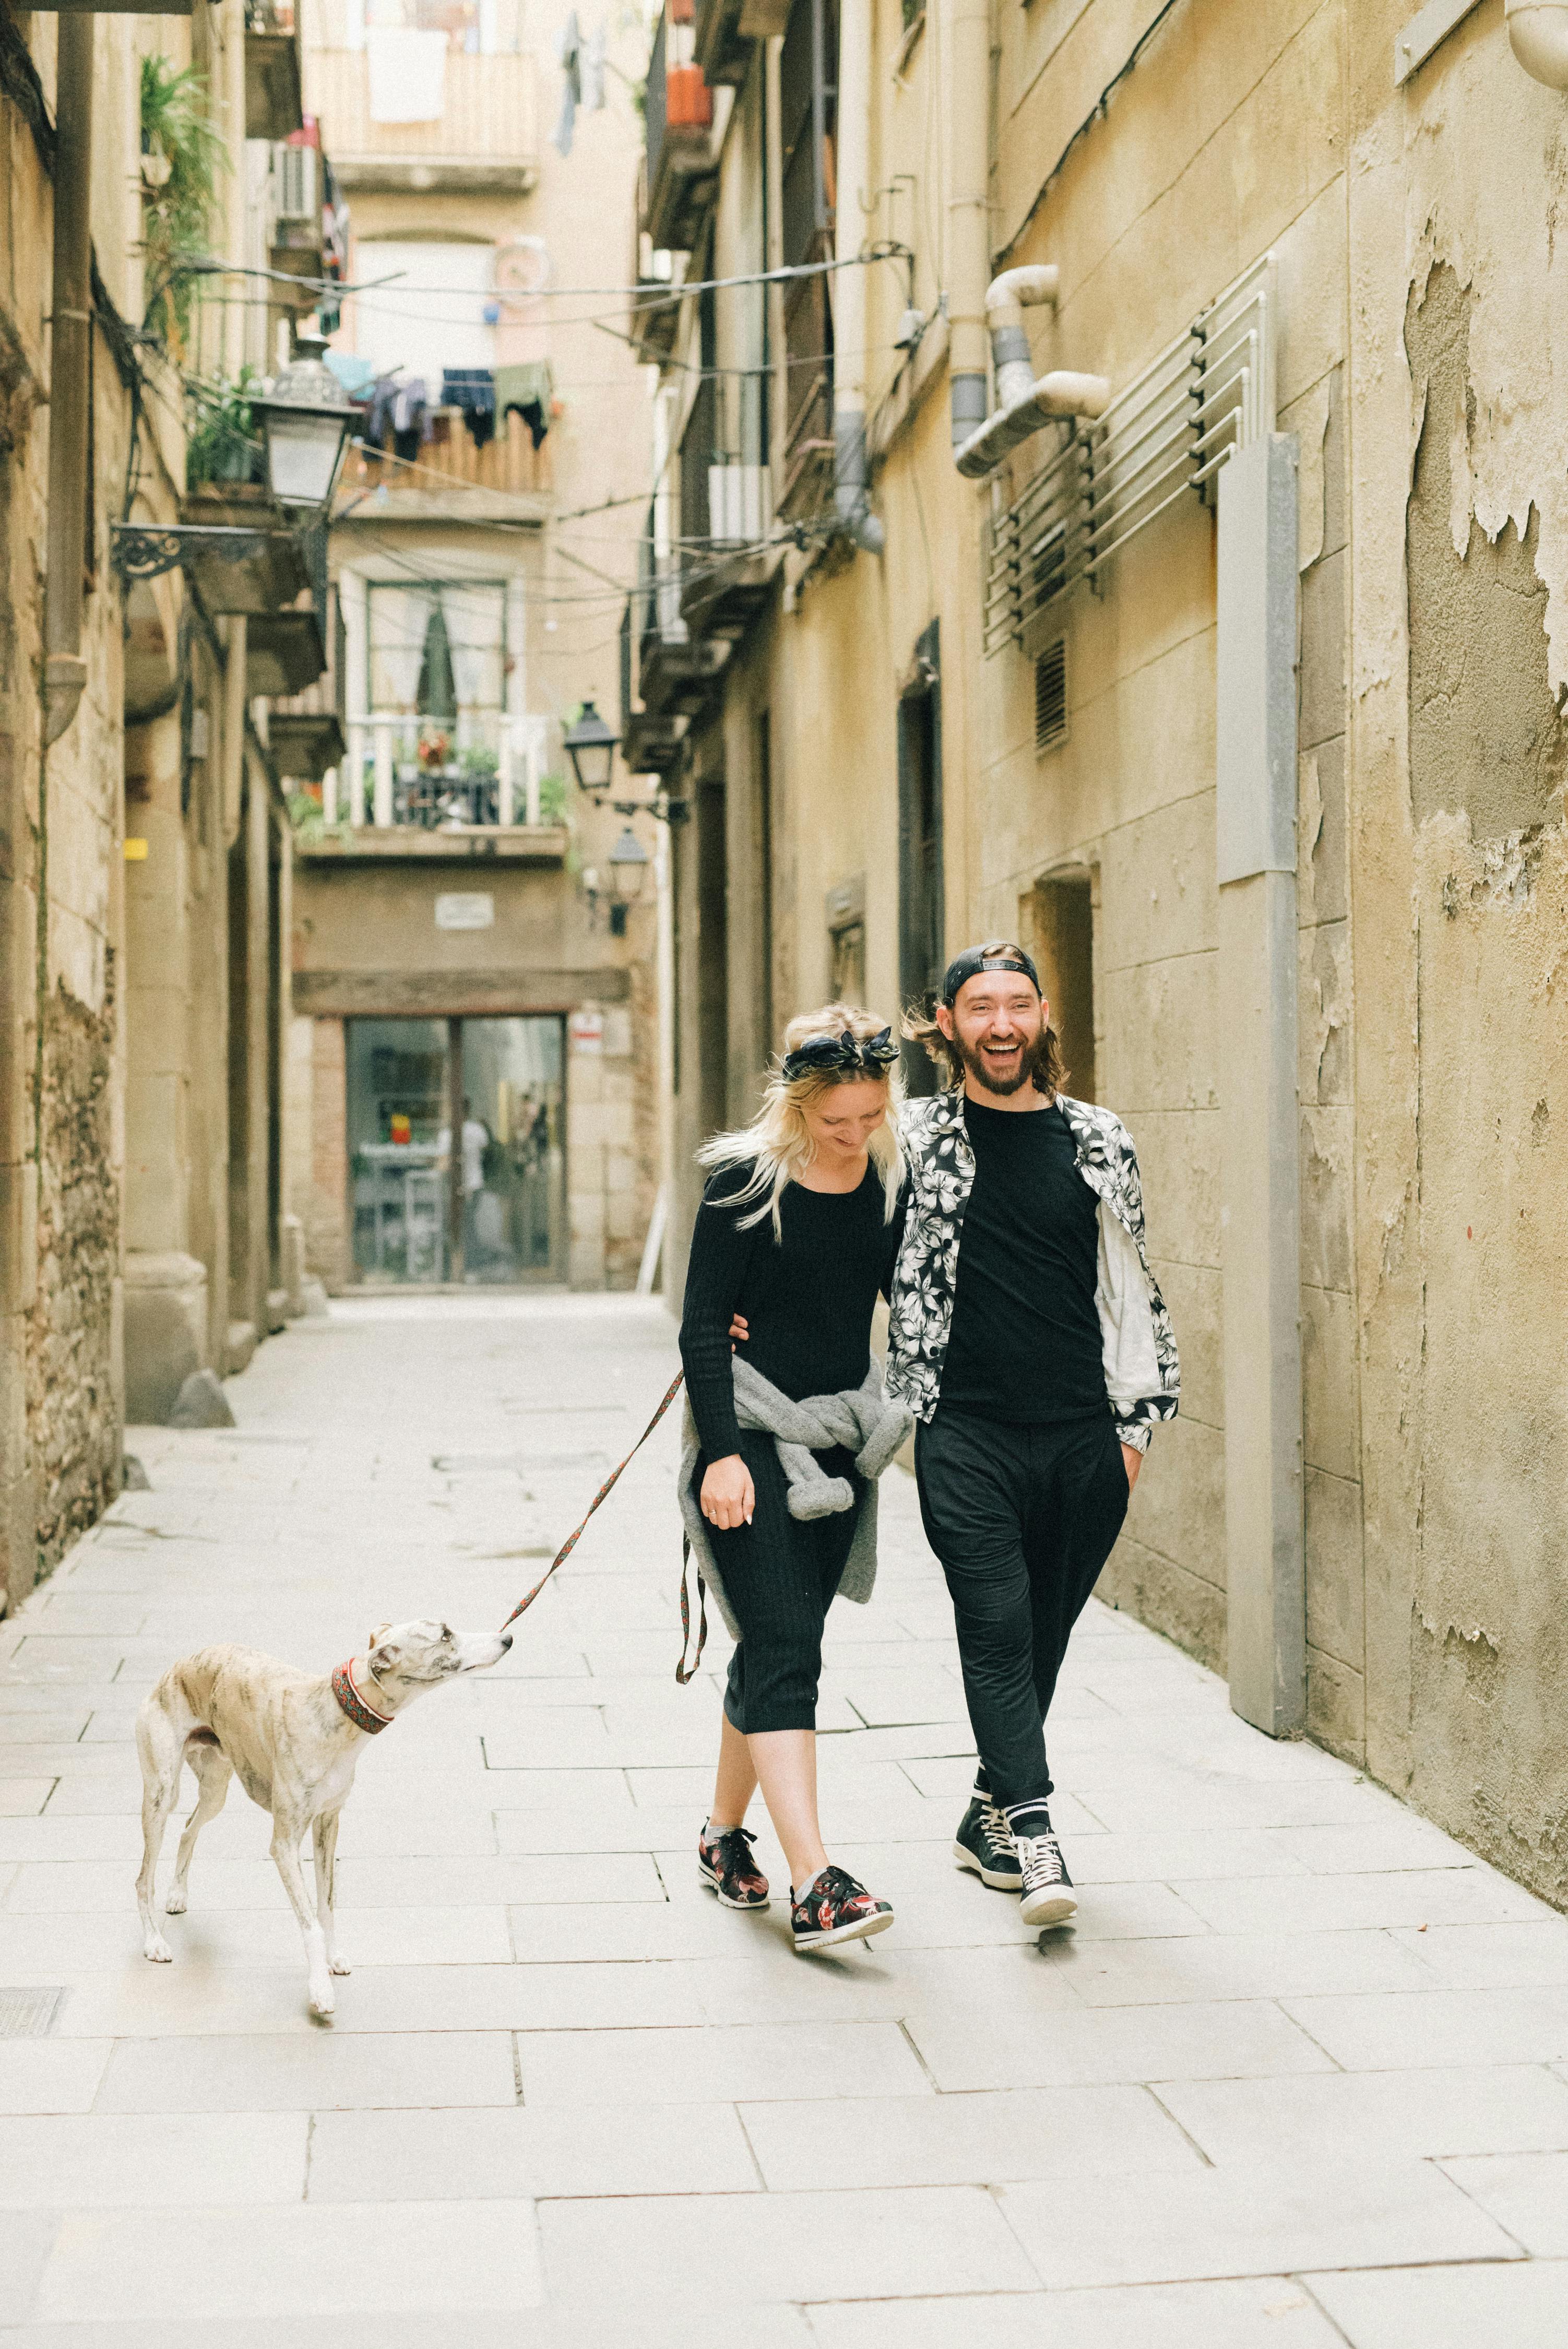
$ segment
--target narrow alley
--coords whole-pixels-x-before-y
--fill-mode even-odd
[[[973,1765],[945,1598],[902,1470],[886,1479],[883,1578],[870,1609],[836,1609],[820,1717],[824,1815],[836,1850],[898,1909],[894,1930],[841,1959],[798,1960],[780,1903],[756,1919],[723,1912],[696,1879],[726,1640],[686,1691],[673,1680],[679,1639],[672,1414],[490,1675],[438,1692],[363,1757],[341,1840],[340,1936],[353,1967],[329,2028],[308,2018],[297,1933],[267,1851],[267,1822],[236,1790],[199,1852],[170,1968],[143,1961],[131,1889],[139,1844],[134,1709],[168,1662],[202,1642],[238,1640],[325,1671],[386,1619],[436,1613],[466,1629],[493,1626],[541,1569],[674,1373],[673,1324],[658,1300],[546,1294],[341,1300],[264,1350],[232,1394],[237,1431],[131,1430],[151,1488],[125,1494],[0,1631],[0,2340],[10,2349],[336,2346],[348,2316],[395,2349],[461,2338],[472,2349],[850,2348],[1323,2349],[1560,2343],[1568,2284],[1568,1922],[1312,1744],[1269,1742],[1230,1713],[1224,1683],[1123,1615],[1090,1607],[1053,1718],[1057,1820],[1082,1899],[1078,1930],[1032,1940],[1010,1900],[954,1870],[949,1844]],[[762,1817],[758,1853],[778,1889],[784,1869]]]

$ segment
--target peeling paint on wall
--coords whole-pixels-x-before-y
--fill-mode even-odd
[[[1536,571],[1541,516],[1532,502],[1522,535],[1511,519],[1491,538],[1475,515],[1469,451],[1475,401],[1469,377],[1471,295],[1447,264],[1433,264],[1421,289],[1411,288],[1404,337],[1422,419],[1408,510],[1407,543],[1409,641],[1409,775],[1413,814],[1418,824],[1440,810],[1468,812],[1478,842],[1546,822],[1568,765],[1568,735],[1548,678],[1547,586]]]
[[[39,1572],[51,1568],[75,1537],[97,1520],[119,1490],[119,1438],[110,1343],[114,1277],[118,1268],[119,1199],[111,1157],[111,1091],[114,1019],[112,956],[104,1010],[95,1015],[60,983],[42,1006],[40,1153],[36,1296],[28,1334],[28,1415],[30,1442],[36,1476]]]

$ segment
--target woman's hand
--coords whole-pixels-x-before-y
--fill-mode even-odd
[[[749,1333],[748,1319],[737,1311],[732,1319],[728,1334],[734,1343],[740,1344],[748,1341]]]
[[[755,1503],[753,1479],[740,1454],[733,1454],[710,1464],[706,1471],[700,1490],[699,1505],[706,1518],[717,1528],[727,1529],[751,1523]]]
[[[1135,1488],[1145,1455],[1136,1448],[1123,1444],[1120,1447],[1128,1480],[1130,1494]]]

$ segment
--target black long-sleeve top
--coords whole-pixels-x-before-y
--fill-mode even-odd
[[[882,1181],[873,1164],[854,1193],[819,1193],[789,1182],[780,1198],[781,1239],[775,1239],[770,1213],[745,1230],[738,1222],[756,1210],[756,1199],[737,1209],[730,1204],[749,1177],[749,1167],[722,1169],[708,1181],[694,1228],[679,1339],[690,1402],[703,1453],[711,1461],[738,1451],[729,1326],[737,1311],[749,1322],[746,1358],[759,1373],[792,1400],[859,1387],[870,1368],[870,1324],[878,1294],[889,1292],[903,1230],[903,1202],[891,1222],[885,1216]]]

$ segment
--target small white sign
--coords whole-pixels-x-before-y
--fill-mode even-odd
[[[435,897],[435,925],[438,929],[448,931],[474,931],[490,928],[494,922],[494,900],[490,893],[442,893]]]
[[[575,1053],[599,1055],[603,1050],[604,1021],[603,1013],[596,1009],[577,1009],[570,1015],[568,1025],[571,1048]]]

